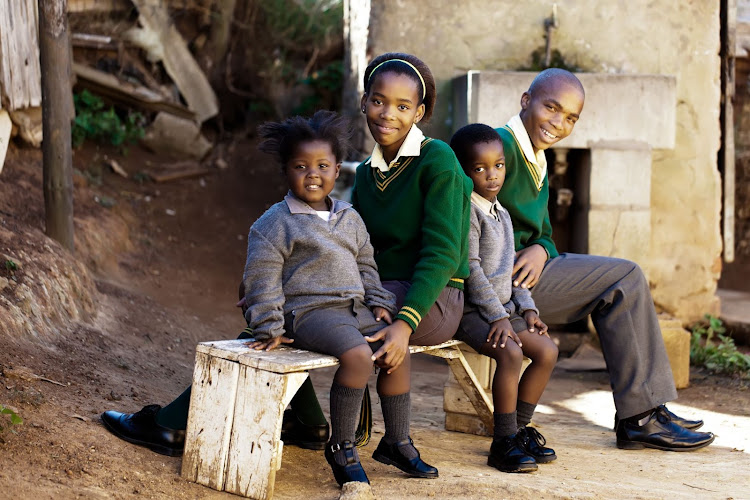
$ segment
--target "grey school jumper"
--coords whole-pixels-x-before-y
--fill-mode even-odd
[[[498,202],[492,203],[479,197],[474,191],[472,197],[469,236],[469,255],[470,275],[465,284],[466,298],[465,312],[477,310],[488,324],[508,317],[513,310],[520,316],[527,310],[533,310],[538,313],[529,290],[512,286],[512,273],[515,255],[512,223],[508,213]]]
[[[396,315],[395,296],[382,287],[374,258],[374,251],[363,221],[350,204],[339,200],[333,200],[329,221],[322,220],[313,209],[289,193],[282,202],[276,203],[253,224],[249,231],[247,257],[243,279],[246,291],[246,302],[249,306],[245,318],[259,341],[284,334],[284,316],[293,311],[297,320],[308,311],[321,307],[342,305],[354,299],[362,302],[369,308],[379,306]]]

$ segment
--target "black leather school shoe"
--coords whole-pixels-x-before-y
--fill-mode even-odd
[[[294,445],[304,449],[317,450],[322,450],[326,448],[326,444],[329,438],[329,428],[328,424],[310,425],[302,423],[294,412],[287,410],[284,413],[281,434],[281,439],[285,445]]]
[[[534,458],[537,463],[548,463],[553,461],[557,458],[554,450],[545,446],[547,441],[536,428],[524,426],[518,429],[517,436],[519,444],[527,454]]]
[[[703,426],[704,422],[703,420],[690,420],[679,416],[670,411],[664,404],[657,407],[663,410],[666,415],[669,416],[672,421],[678,425],[687,429],[696,430],[702,426]],[[615,413],[615,422],[614,429],[616,432],[618,424],[620,420]]]
[[[503,472],[514,473],[523,473],[536,471],[538,467],[534,458],[527,453],[516,434],[502,438],[497,440],[493,439],[490,450],[490,453],[487,464]]]
[[[409,437],[406,439],[390,445],[381,439],[372,457],[377,461],[385,464],[394,466],[413,477],[426,478],[438,478],[438,469],[426,463],[421,459],[418,450],[416,457],[409,459],[401,453],[400,448],[406,445],[413,445],[413,440]]]
[[[651,448],[669,451],[693,451],[709,445],[715,438],[714,434],[709,432],[696,432],[676,424],[670,417],[665,408],[657,407],[650,414],[635,422],[625,419],[619,421],[616,433],[617,447],[623,449],[636,449]]]
[[[362,467],[353,444],[351,441],[347,440],[337,444],[327,443],[324,454],[327,461],[331,467],[336,481],[341,487],[344,483],[351,482],[360,482],[369,483],[366,473]],[[346,465],[340,465],[335,461],[334,452],[342,451],[346,460]]]
[[[158,405],[148,405],[135,413],[122,413],[114,411],[106,411],[100,416],[105,427],[116,436],[126,441],[137,445],[144,446],[158,453],[169,456],[182,456],[184,448],[185,431],[172,429],[159,425],[156,421],[156,415],[162,407]]]

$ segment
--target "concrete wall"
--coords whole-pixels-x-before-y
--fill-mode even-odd
[[[702,0],[639,0],[602,2],[598,0],[557,0],[559,27],[553,34],[553,48],[559,50],[567,62],[587,72],[670,75],[676,77],[676,142],[674,150],[654,150],[651,186],[652,247],[640,259],[650,271],[654,298],[658,305],[687,322],[698,318],[705,312],[716,312],[715,290],[720,268],[720,180],[716,165],[720,141],[719,118],[720,85],[719,36],[719,3]],[[438,81],[438,107],[430,125],[424,129],[429,134],[446,140],[452,127],[450,80],[469,70],[516,70],[530,66],[532,52],[544,45],[544,19],[550,16],[553,2],[549,0],[531,0],[521,3],[511,0],[435,0],[429,3],[416,0],[380,0],[372,4],[369,51],[373,55],[389,51],[405,51],[417,54],[430,66]],[[507,95],[508,99],[518,102],[521,96]],[[585,107],[580,121],[587,120]]]

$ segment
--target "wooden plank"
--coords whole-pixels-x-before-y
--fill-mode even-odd
[[[218,114],[218,100],[205,75],[191,54],[184,40],[177,30],[162,0],[132,0],[139,12],[139,21],[145,30],[155,33],[162,47],[160,52],[165,69],[177,86],[188,104],[189,108],[195,112],[199,123]]]
[[[721,78],[722,96],[720,124],[722,131],[722,143],[719,164],[723,174],[723,201],[722,205],[723,215],[723,258],[725,262],[732,263],[735,259],[735,193],[736,187],[734,121],[735,69],[736,32],[737,16],[737,0],[722,0],[721,5],[721,48],[720,53],[722,74]]]
[[[240,368],[237,363],[198,352],[196,357],[189,413],[181,475],[188,480],[207,486],[220,491],[224,489],[227,456],[229,451],[231,432],[235,414],[235,405]]]
[[[457,358],[448,360],[448,363],[458,383],[472,403],[479,417],[490,432],[494,427],[494,421],[493,414],[494,408],[492,402],[484,390],[471,369],[463,355],[461,353]]]
[[[166,112],[179,117],[191,120],[195,120],[195,114],[180,104],[165,100],[164,96],[146,87],[120,80],[114,75],[91,68],[79,63],[73,63],[73,70],[77,78],[76,87],[85,88],[114,102],[129,107],[136,107],[151,111]]]
[[[37,0],[0,0],[0,101],[10,110],[20,109],[41,104],[41,72],[39,58]]]
[[[68,0],[68,12],[73,13],[90,12],[88,13],[101,12],[111,13],[114,11],[122,11],[133,8],[128,0]]]
[[[162,173],[148,172],[148,174],[155,182],[160,183],[189,178],[202,176],[214,173],[217,170],[200,167],[195,168],[188,169],[172,172],[166,172]]]
[[[280,346],[271,351],[258,351],[247,348],[247,340],[229,340],[225,341],[207,342],[198,344],[197,351],[230,360],[239,362],[244,365],[277,373],[289,373],[338,365],[338,361],[335,357],[286,346]],[[458,340],[452,340],[445,343],[433,346],[410,346],[411,354],[449,348],[460,344]]]
[[[6,110],[0,109],[0,173],[2,172],[12,129],[12,123],[9,115]]]
[[[224,489],[229,492],[259,500],[270,499],[273,494],[276,471],[279,466],[283,445],[280,439],[283,412],[286,404],[308,375],[304,373],[296,373],[281,375],[242,365],[235,408],[235,420],[232,430]]]

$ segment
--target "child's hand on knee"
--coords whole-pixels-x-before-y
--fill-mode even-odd
[[[522,346],[522,342],[515,332],[508,318],[504,318],[493,322],[490,326],[490,330],[488,334],[487,341],[492,343],[492,347],[496,348],[499,344],[501,348],[505,348],[506,343],[508,338],[510,338],[520,346]]]
[[[382,307],[377,306],[372,308],[372,311],[375,317],[376,321],[385,321],[388,325],[392,324],[392,317],[390,313],[386,309]]]
[[[536,312],[532,310],[526,310],[523,315],[528,327],[529,332],[533,332],[537,331],[539,335],[543,335],[547,334],[548,330],[548,326],[541,320]]]
[[[372,335],[366,336],[365,339],[369,342],[384,341],[383,345],[373,354],[371,360],[376,361],[379,366],[387,369],[387,373],[390,374],[400,366],[409,352],[409,338],[412,332],[411,327],[404,321],[399,319],[389,326]]]
[[[283,336],[276,337],[266,340],[261,341],[257,340],[249,341],[246,345],[250,348],[256,350],[264,350],[269,351],[275,348],[282,343],[288,344],[293,342],[294,340],[289,338],[282,335]]]

